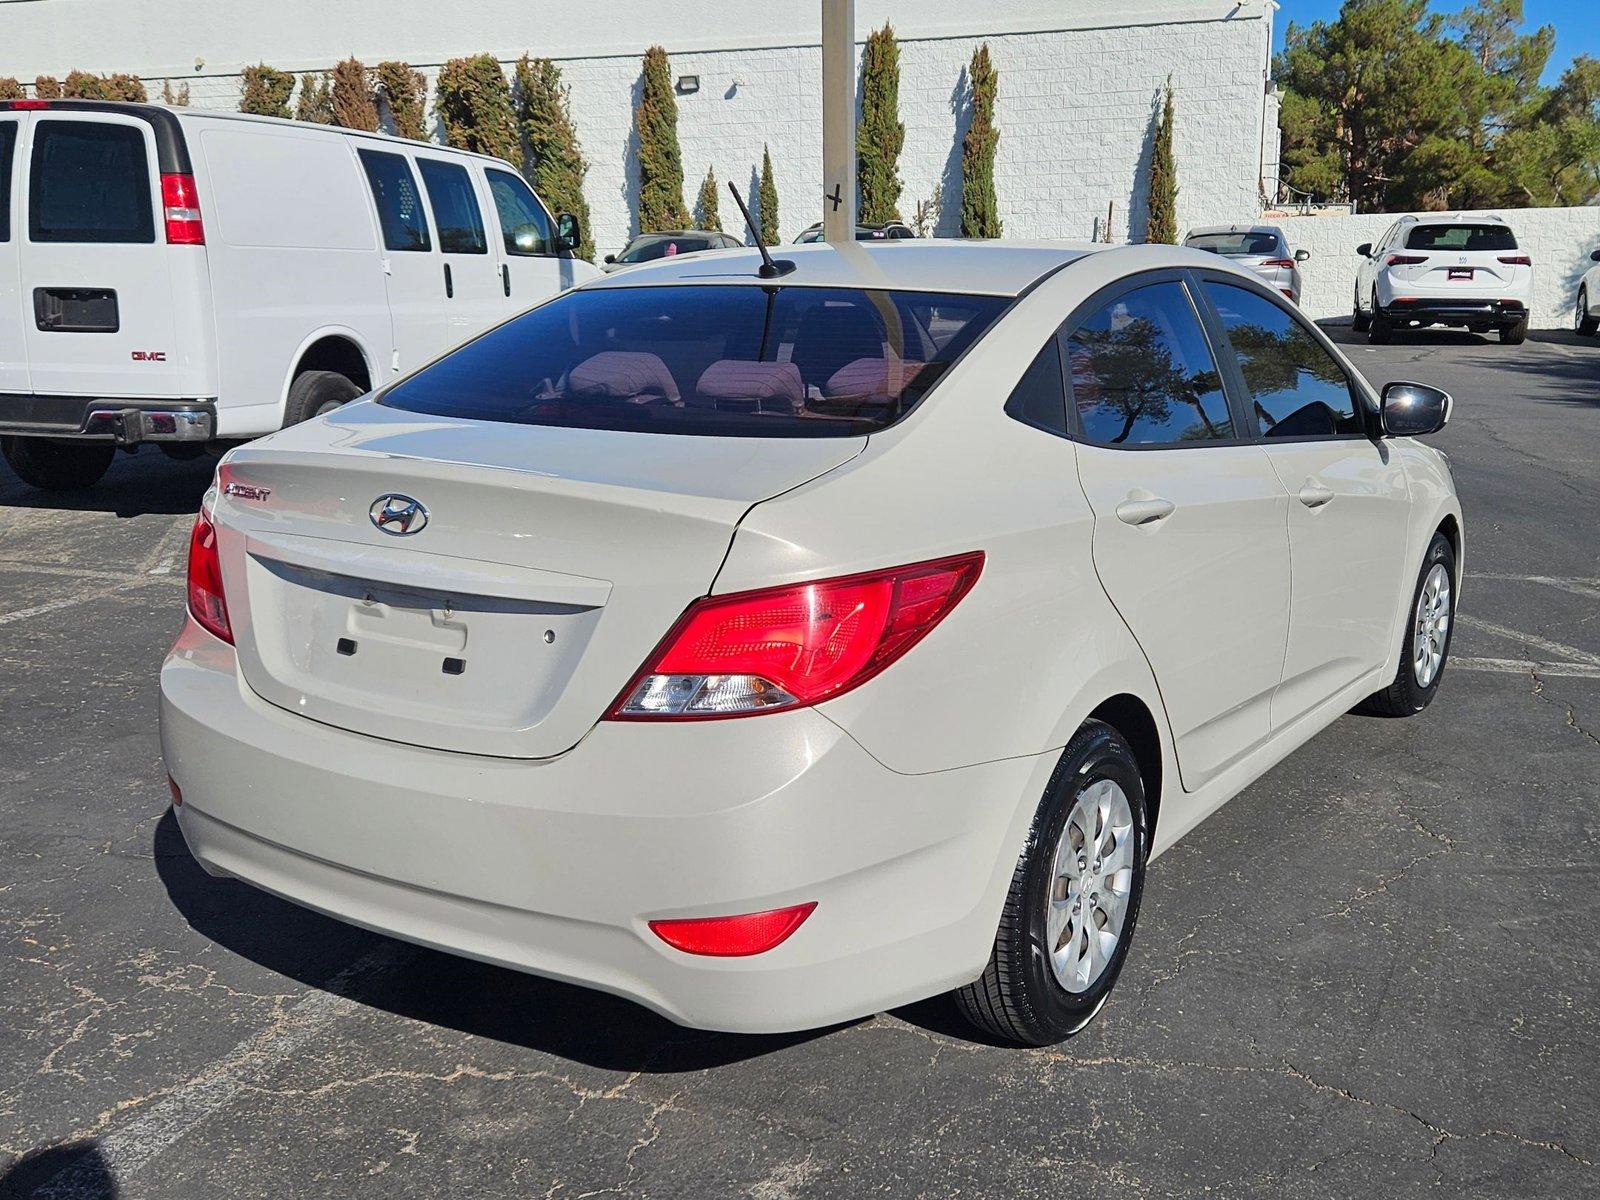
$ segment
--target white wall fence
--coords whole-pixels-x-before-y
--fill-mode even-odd
[[[1496,210],[1511,226],[1521,247],[1534,259],[1535,287],[1531,324],[1535,327],[1561,327],[1569,324],[1579,279],[1592,264],[1588,255],[1600,247],[1600,206]],[[1354,251],[1358,244],[1377,240],[1402,213],[1375,213],[1350,216],[1272,219],[1286,230],[1291,246],[1308,250],[1313,257],[1301,268],[1306,281],[1300,307],[1316,320],[1350,314],[1357,271],[1361,261]],[[1465,218],[1489,214],[1466,212]]]

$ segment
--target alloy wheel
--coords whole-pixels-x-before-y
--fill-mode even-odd
[[[1443,563],[1434,563],[1419,592],[1415,611],[1412,664],[1414,677],[1419,687],[1426,689],[1436,680],[1442,665],[1452,616],[1450,574]]]
[[[1104,778],[1086,786],[1078,795],[1061,834],[1055,854],[1052,884],[1047,902],[1046,929],[1052,968],[1057,981],[1068,993],[1086,993],[1104,973],[1123,937],[1133,881],[1134,821],[1130,802],[1119,784]]]

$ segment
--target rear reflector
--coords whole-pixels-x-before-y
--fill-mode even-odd
[[[975,584],[985,558],[981,552],[833,579],[701,599],[692,604],[613,705],[611,719],[697,719],[740,716],[811,705],[854,688],[888,667],[935,627]]]
[[[185,174],[162,174],[161,181],[167,243],[177,245],[204,245],[205,239],[197,192],[193,176]]]
[[[167,780],[171,797],[171,802],[174,807],[180,807],[183,803],[183,798],[181,790],[172,777],[168,775]]]
[[[700,955],[726,957],[755,955],[771,950],[791,936],[816,908],[815,901],[799,905],[746,915],[675,920],[649,921],[649,928],[666,943],[683,952]]]
[[[234,641],[223,587],[216,528],[203,511],[197,517],[191,535],[188,565],[187,591],[188,609],[194,620],[213,635],[230,644]]]
[[[1524,255],[1511,255],[1507,256],[1499,256],[1498,261],[1503,264],[1510,265],[1526,266],[1530,267],[1533,265],[1530,256]]]

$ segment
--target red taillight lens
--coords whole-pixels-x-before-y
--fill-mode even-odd
[[[773,949],[792,935],[817,907],[816,901],[804,904],[752,914],[737,916],[651,921],[648,927],[661,939],[678,950],[693,954],[725,957],[754,955]]]
[[[204,245],[205,239],[198,197],[193,176],[184,174],[162,174],[161,181],[167,243],[177,245]]]
[[[1421,256],[1394,254],[1387,258],[1386,265],[1390,266],[1405,265],[1418,265],[1428,262],[1427,256]]]
[[[179,786],[170,774],[167,779],[173,807],[181,807],[183,803],[183,798],[181,790]]]
[[[203,511],[197,518],[191,535],[188,565],[187,595],[189,612],[201,626],[220,639],[232,644],[233,638],[223,586],[216,529]]]
[[[45,110],[50,108],[50,101],[42,99],[26,98],[12,101],[9,106],[13,111],[20,110]]]
[[[1295,264],[1293,259],[1286,258],[1265,260],[1261,265],[1268,268],[1287,269],[1293,269]]]
[[[981,551],[956,557],[834,579],[703,599],[693,604],[618,699],[610,714],[613,719],[687,719],[737,716],[810,705],[853,688],[889,666],[937,625],[975,584],[985,559]]]
[[[1503,264],[1531,267],[1533,264],[1530,256],[1524,255],[1507,255],[1498,257],[1498,261]]]

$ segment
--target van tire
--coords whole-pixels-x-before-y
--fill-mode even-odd
[[[115,456],[117,446],[110,442],[7,436],[0,439],[0,452],[16,475],[34,488],[49,491],[67,491],[87,488],[98,482],[108,470]]]
[[[305,370],[298,375],[291,386],[285,408],[284,427],[294,425],[337,408],[362,394],[359,386],[344,375],[328,370]]]

